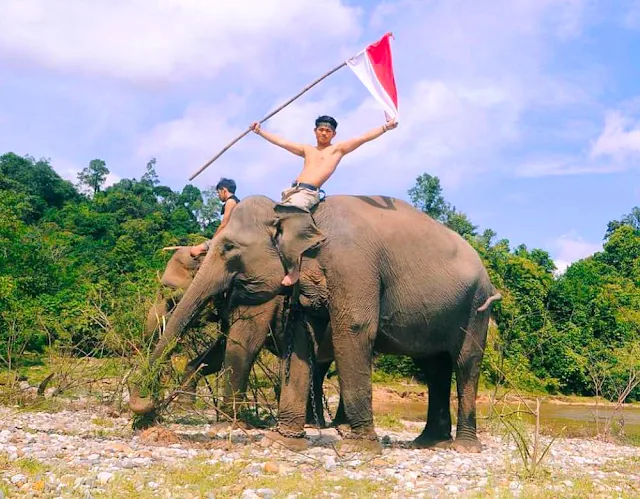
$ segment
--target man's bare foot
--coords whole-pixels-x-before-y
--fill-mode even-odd
[[[297,268],[296,268],[288,273],[283,279],[281,284],[285,286],[291,286],[293,285],[298,281],[299,277],[299,272]]]

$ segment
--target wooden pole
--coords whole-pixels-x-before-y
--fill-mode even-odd
[[[296,95],[287,101],[265,117],[258,122],[263,123],[290,104],[317,84],[346,65],[346,61],[342,63],[307,86]],[[227,145],[217,154],[193,174],[189,178],[190,182],[192,180],[230,148],[237,142],[250,132],[252,128],[249,128],[233,140]]]

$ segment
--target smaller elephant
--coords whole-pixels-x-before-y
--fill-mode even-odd
[[[285,298],[281,296],[268,303],[254,306],[231,307],[228,300],[214,299],[191,324],[206,328],[215,322],[220,322],[224,331],[205,350],[190,361],[185,371],[186,391],[195,394],[198,381],[206,376],[217,373],[225,366],[231,369],[225,396],[225,406],[245,398],[250,373],[260,350],[264,347],[278,358],[285,352],[284,335]],[[158,292],[155,302],[148,310],[145,327],[145,336],[150,337],[163,321],[168,322],[172,312],[190,285],[202,262],[203,256],[192,257],[188,247],[178,248],[169,260],[161,279],[163,289]],[[324,395],[322,385],[331,365],[332,360],[316,363],[313,373],[314,392],[309,394],[306,420],[308,424],[316,424],[326,427],[322,402]],[[342,403],[340,403],[333,424],[342,424],[345,420]],[[279,396],[279,386],[275,391]]]

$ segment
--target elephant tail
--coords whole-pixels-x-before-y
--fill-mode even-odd
[[[490,306],[492,302],[501,300],[502,299],[502,295],[498,292],[489,297],[477,310],[477,312],[483,312],[489,309]]]

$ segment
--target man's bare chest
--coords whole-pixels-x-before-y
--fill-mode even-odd
[[[320,166],[328,163],[332,163],[336,161],[338,157],[334,148],[328,148],[321,150],[312,150],[308,153],[306,158],[309,165],[316,165]]]

